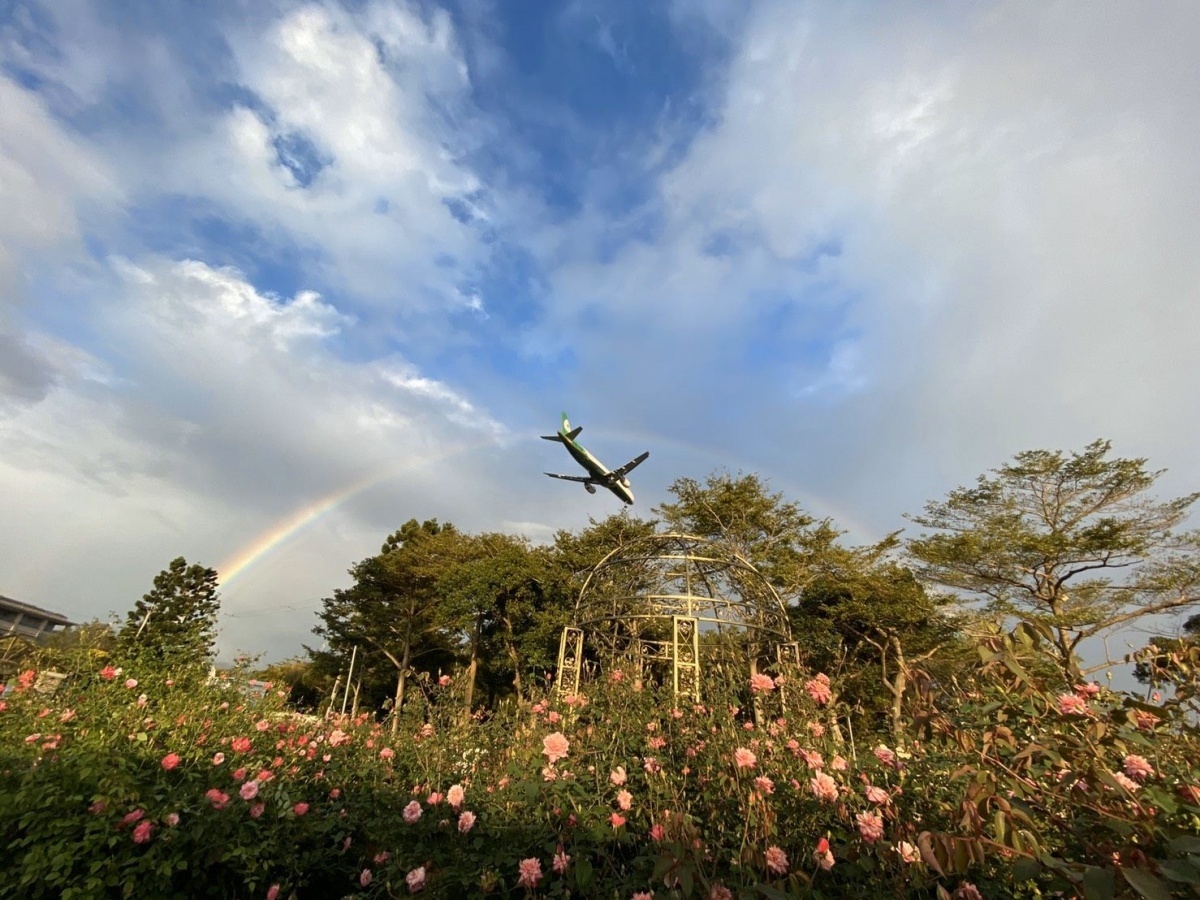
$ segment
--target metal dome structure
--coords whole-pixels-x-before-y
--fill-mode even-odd
[[[739,634],[745,652],[742,658],[754,673],[761,658],[799,662],[798,647],[793,643],[786,608],[776,591],[759,571],[725,542],[686,534],[664,533],[641,537],[610,552],[590,573],[578,597],[573,624],[565,628],[560,641],[558,689],[560,694],[577,693],[582,676],[585,641],[604,657],[628,657],[643,671],[648,666],[669,665],[675,692],[699,699],[702,667],[701,638]]]

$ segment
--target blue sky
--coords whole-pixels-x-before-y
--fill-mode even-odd
[[[615,510],[618,502],[543,478],[570,462],[538,439],[567,409],[591,450],[613,466],[649,448],[634,484],[644,514],[680,475],[701,478],[718,466],[761,472],[773,486],[864,542],[904,526],[903,515],[1026,448],[1078,449],[1097,436],[1167,469],[1164,496],[1198,484],[1200,334],[1200,164],[1193,150],[1200,138],[1200,11],[1184,1],[1147,11],[1129,4],[682,2],[431,2],[109,3],[73,1],[0,5],[0,497],[0,592],[83,619],[126,610],[175,555],[237,572],[225,585],[222,648],[291,653],[308,637],[311,610],[404,519],[437,517],[470,529],[521,531],[537,541]]]

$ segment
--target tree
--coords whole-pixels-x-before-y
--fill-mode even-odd
[[[469,555],[470,542],[450,524],[441,525],[434,519],[419,524],[414,518],[388,537],[378,555],[365,559],[349,569],[355,583],[349,588],[335,590],[333,596],[322,600],[321,623],[313,632],[326,640],[329,650],[313,652],[314,660],[347,660],[353,647],[359,647],[356,664],[364,675],[384,659],[395,676],[394,711],[403,706],[409,674],[419,661],[427,664],[433,657],[449,663],[453,653],[452,627],[437,589],[439,578]]]
[[[548,668],[553,665],[558,633],[567,618],[567,608],[548,578],[549,564],[547,551],[531,547],[524,538],[496,533],[473,537],[471,558],[450,569],[439,581],[438,591],[447,607],[447,614],[458,620],[467,654],[466,701],[468,708],[473,704],[476,684],[482,663],[485,675],[495,682],[501,676],[510,679],[519,703],[525,696],[524,674],[533,666]]]
[[[908,517],[918,525],[937,531],[909,541],[907,547],[921,577],[984,601],[988,613],[1025,619],[1049,642],[1062,675],[1072,681],[1082,676],[1077,652],[1081,642],[1152,614],[1183,608],[1200,600],[1200,535],[1174,532],[1200,493],[1158,503],[1146,494],[1162,471],[1147,471],[1144,459],[1109,459],[1110,441],[1097,440],[1081,452],[1029,451],[1017,454],[1014,461],[979,477],[975,487],[954,489],[945,500],[927,503],[924,515]]]
[[[196,564],[189,565],[184,557],[178,557],[154,579],[154,586],[129,612],[117,638],[117,652],[140,661],[154,661],[173,666],[202,668],[208,665],[213,654],[219,608],[218,577],[216,570]]]
[[[795,501],[786,501],[781,493],[771,493],[768,484],[756,474],[718,472],[711,473],[703,485],[691,478],[677,479],[668,489],[678,499],[673,503],[664,503],[654,509],[669,529],[725,542],[767,577],[786,602],[795,600],[805,585],[820,571],[840,534],[829,520],[818,520],[803,511]]]
[[[898,735],[904,728],[903,703],[919,673],[935,681],[948,681],[957,666],[967,658],[966,646],[959,631],[959,617],[947,608],[953,598],[927,591],[910,570],[891,558],[898,541],[894,534],[874,546],[838,549],[804,590],[798,603],[790,609],[793,631],[804,636],[804,648],[809,667],[840,676],[841,700],[870,714],[885,713],[893,733]]]
[[[569,597],[572,607],[584,583],[596,565],[616,549],[655,532],[657,521],[630,516],[625,509],[618,513],[612,514],[600,521],[590,518],[588,527],[577,533],[561,530],[556,533],[551,558],[560,587]]]

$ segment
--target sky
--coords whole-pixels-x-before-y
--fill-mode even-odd
[[[586,446],[611,467],[650,450],[632,479],[640,515],[667,498],[671,482],[720,470],[758,472],[776,490],[865,543],[908,524],[903,517],[1026,449],[1079,450],[1097,437],[1165,472],[1155,489],[1164,500],[1200,487],[1200,153],[1200,5],[1190,2],[797,2],[594,0],[399,2],[0,1],[0,593],[83,620],[123,616],[175,556],[217,568],[222,580],[221,651],[288,657],[309,643],[320,599],[349,583],[348,569],[410,517],[524,534],[536,542],[619,510],[621,501],[541,474],[573,471],[563,448],[542,441],[566,410]]]

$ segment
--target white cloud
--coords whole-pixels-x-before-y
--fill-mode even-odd
[[[721,353],[782,296],[813,320],[806,337],[831,346],[818,369],[798,334],[794,377],[779,360],[775,383],[813,386],[807,402],[794,402],[780,389],[741,393],[747,403],[771,404],[790,432],[746,448],[759,462],[831,492],[881,530],[900,524],[898,516],[1026,447],[1079,447],[1100,434],[1115,437],[1118,451],[1180,470],[1179,491],[1200,479],[1191,450],[1200,436],[1200,408],[1192,387],[1200,378],[1192,335],[1200,332],[1200,224],[1191,208],[1200,192],[1200,100],[1193,42],[1200,10],[1183,3],[1156,17],[1134,7],[998,4],[932,17],[919,5],[872,11],[775,3],[755,8],[715,101],[716,124],[700,133],[658,186],[659,229],[607,259],[584,249],[556,274],[555,288],[564,296],[554,327],[585,331],[588,316],[612,317],[616,338],[589,343],[579,351],[595,367],[631,346],[640,363],[621,383],[654,382],[660,406],[680,409],[690,381],[711,386],[713,366],[740,388],[738,366],[722,364]],[[829,288],[850,302],[840,329],[830,329]],[[679,419],[711,435],[706,413],[693,407]],[[841,250],[812,264],[815,251],[833,238]],[[720,236],[725,252],[704,252]]]
[[[42,402],[15,410],[0,433],[0,485],[23,515],[4,518],[0,546],[21,546],[20,534],[37,534],[38,552],[5,562],[7,593],[66,608],[74,615],[97,615],[132,604],[134,590],[178,552],[211,565],[256,542],[264,532],[299,509],[359,483],[394,500],[426,494],[430,484],[454,480],[469,495],[483,490],[479,465],[459,469],[453,457],[467,449],[495,446],[505,429],[454,391],[399,359],[346,362],[333,353],[329,339],[353,323],[310,291],[288,300],[261,294],[234,270],[212,268],[200,262],[149,259],[114,263],[114,278],[94,286],[101,299],[90,309],[98,341],[110,356],[107,364],[87,357]],[[358,551],[373,545],[404,511],[388,513],[387,526],[349,510],[330,510],[350,539],[329,544],[309,562],[294,559],[290,574],[269,591],[326,592]],[[95,596],[80,596],[79,567],[89,573]],[[465,505],[450,503],[447,510],[465,513]]]
[[[119,193],[108,173],[84,145],[64,131],[49,115],[44,104],[36,95],[0,74],[0,415],[11,402],[31,402],[43,396],[56,377],[59,353],[52,347],[30,343],[24,332],[18,307],[25,297],[27,283],[38,271],[70,259],[80,248],[81,218],[99,209],[110,207],[120,201]]]
[[[416,312],[472,306],[460,291],[460,280],[484,260],[487,250],[477,228],[489,215],[486,191],[462,157],[471,149],[477,125],[470,107],[466,69],[448,17],[442,12],[426,18],[408,6],[372,4],[356,16],[328,5],[306,5],[286,14],[279,21],[231,35],[236,78],[256,96],[262,107],[238,106],[180,144],[167,158],[158,188],[215,200],[226,213],[301,246],[310,269],[357,300],[386,305],[390,312]]]

